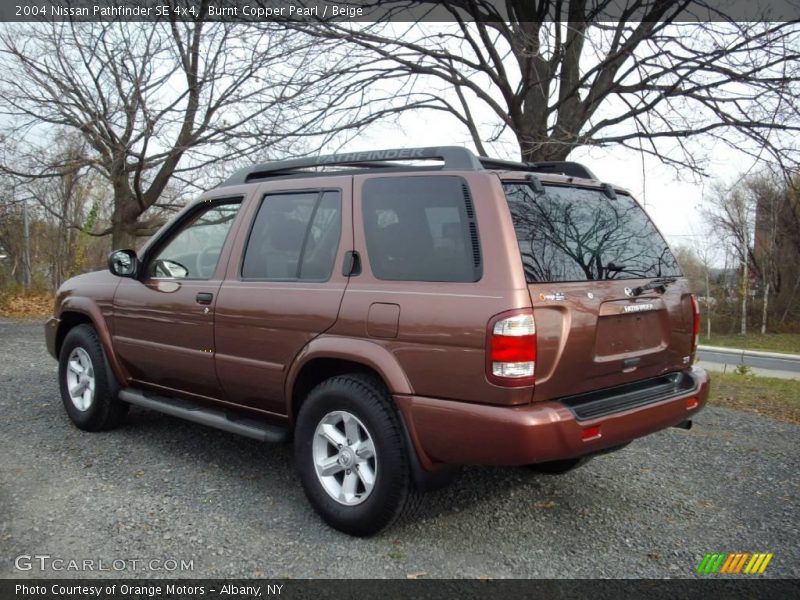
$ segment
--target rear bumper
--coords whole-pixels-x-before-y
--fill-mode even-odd
[[[642,406],[619,411],[596,418],[578,420],[572,410],[559,401],[538,402],[522,407],[497,407],[414,396],[395,396],[423,468],[433,470],[440,464],[474,464],[517,465],[571,458],[604,450],[691,419],[705,404],[709,391],[709,377],[703,369],[695,367],[683,373],[695,382],[691,389],[673,394],[662,400],[655,399]],[[584,439],[586,429],[599,427],[599,435]]]

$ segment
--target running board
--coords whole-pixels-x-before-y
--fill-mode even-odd
[[[217,409],[205,407],[186,400],[165,397],[153,394],[146,394],[138,390],[124,389],[119,392],[119,399],[126,402],[172,416],[237,434],[264,442],[283,442],[288,440],[289,432],[284,428],[245,417],[238,417],[230,418],[225,411]]]

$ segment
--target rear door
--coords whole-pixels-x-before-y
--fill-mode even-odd
[[[549,185],[537,192],[528,182],[506,182],[504,186],[520,249],[520,254],[534,309],[538,343],[536,399],[549,399],[650,377],[688,366],[692,339],[692,312],[688,289],[675,259],[660,233],[632,197],[623,193],[607,195],[600,189]],[[640,291],[636,289],[658,278],[678,278],[661,289]]]
[[[242,228],[217,300],[215,326],[216,370],[224,392],[224,400],[282,416],[286,411],[283,392],[287,369],[303,346],[335,323],[348,278],[341,273],[345,253],[353,249],[351,200],[352,176],[266,182],[261,185],[246,217],[247,226]]]

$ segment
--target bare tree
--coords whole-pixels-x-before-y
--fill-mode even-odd
[[[161,202],[171,182],[197,187],[209,182],[208,175],[218,163],[268,153],[303,152],[327,141],[329,137],[358,123],[365,124],[380,115],[366,115],[346,103],[352,90],[346,74],[327,54],[324,43],[274,23],[207,23],[202,19],[165,22],[145,26],[135,23],[72,23],[6,24],[0,36],[0,113],[13,122],[4,141],[16,151],[1,153],[0,171],[25,183],[38,178],[61,178],[66,170],[91,169],[107,180],[113,199],[109,224],[92,232],[99,235],[112,234],[114,247],[133,247],[136,236],[149,235],[163,220],[151,210]],[[74,156],[67,165],[42,160],[56,130],[77,132],[85,143],[79,163]],[[206,14],[207,0],[202,1],[198,14]]]
[[[751,243],[755,222],[756,207],[753,197],[747,193],[745,186],[741,183],[730,188],[718,182],[713,187],[709,198],[710,210],[706,211],[705,216],[721,243],[728,248],[728,252],[737,258],[741,269],[740,286],[741,313],[740,330],[741,335],[747,335],[747,301],[750,289],[749,280],[751,271],[756,274],[760,272],[757,257],[753,250]]]
[[[761,299],[761,332],[766,333],[769,320],[781,325],[795,308],[794,298],[800,283],[800,231],[795,224],[798,211],[796,195],[782,174],[765,170],[742,178],[731,187],[716,183],[707,199],[708,205],[705,217],[721,246],[734,256],[740,265],[742,296],[742,329],[746,327],[746,304],[751,275]]]
[[[352,56],[369,65],[370,81],[384,87],[388,82],[417,80],[416,103],[408,102],[400,107],[421,106],[451,114],[464,126],[480,154],[510,131],[524,161],[563,160],[578,146],[620,145],[648,153],[676,166],[702,172],[702,148],[691,139],[704,135],[764,159],[796,165],[797,153],[791,144],[800,128],[798,102],[800,95],[800,43],[796,23],[735,23],[717,10],[708,9],[720,22],[687,22],[690,9],[704,6],[703,0],[633,0],[623,3],[616,23],[606,15],[617,4],[602,0],[508,0],[502,3],[483,0],[448,0],[441,2],[386,0],[376,10],[417,8],[417,16],[425,6],[452,19],[453,23],[297,23],[293,25],[323,38],[346,40]]]
[[[690,291],[699,295],[705,294],[707,287],[705,282],[706,274],[704,266],[694,247],[688,245],[680,244],[672,248],[673,253],[679,265],[684,276],[688,279]]]
[[[711,270],[718,260],[720,253],[718,248],[712,236],[707,233],[693,237],[691,249],[699,264],[703,282],[705,311],[706,331],[706,337],[710,339],[712,334],[712,323],[716,309],[721,298],[716,298],[712,296],[711,280]]]
[[[748,192],[753,196],[755,203],[754,253],[758,260],[761,278],[762,296],[761,334],[766,333],[769,310],[770,293],[780,294],[782,285],[782,270],[779,265],[780,251],[785,241],[780,239],[781,228],[780,217],[786,201],[786,190],[780,178],[768,172],[748,178],[745,183]]]

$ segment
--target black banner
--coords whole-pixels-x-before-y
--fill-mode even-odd
[[[667,600],[720,598],[731,599],[800,598],[800,583],[796,580],[740,578],[681,580],[364,580],[187,580],[78,579],[70,580],[0,580],[0,597],[4,600],[82,600],[87,599],[144,600],[221,599],[252,600],[263,598],[279,598],[283,600],[342,600],[346,598],[356,600],[446,600],[540,598],[611,600],[628,597],[652,600]]]
[[[199,20],[233,22],[306,21],[411,22],[508,21],[508,7],[505,0],[259,0],[4,0],[0,6],[0,21],[121,21],[166,22],[173,20]],[[746,21],[767,21],[784,22],[800,19],[800,3],[796,0],[688,0],[674,3],[679,14],[668,11],[672,22]],[[588,0],[584,13],[587,21],[659,21],[663,6],[661,0]],[[542,2],[533,13],[538,21],[567,21],[570,2]]]

